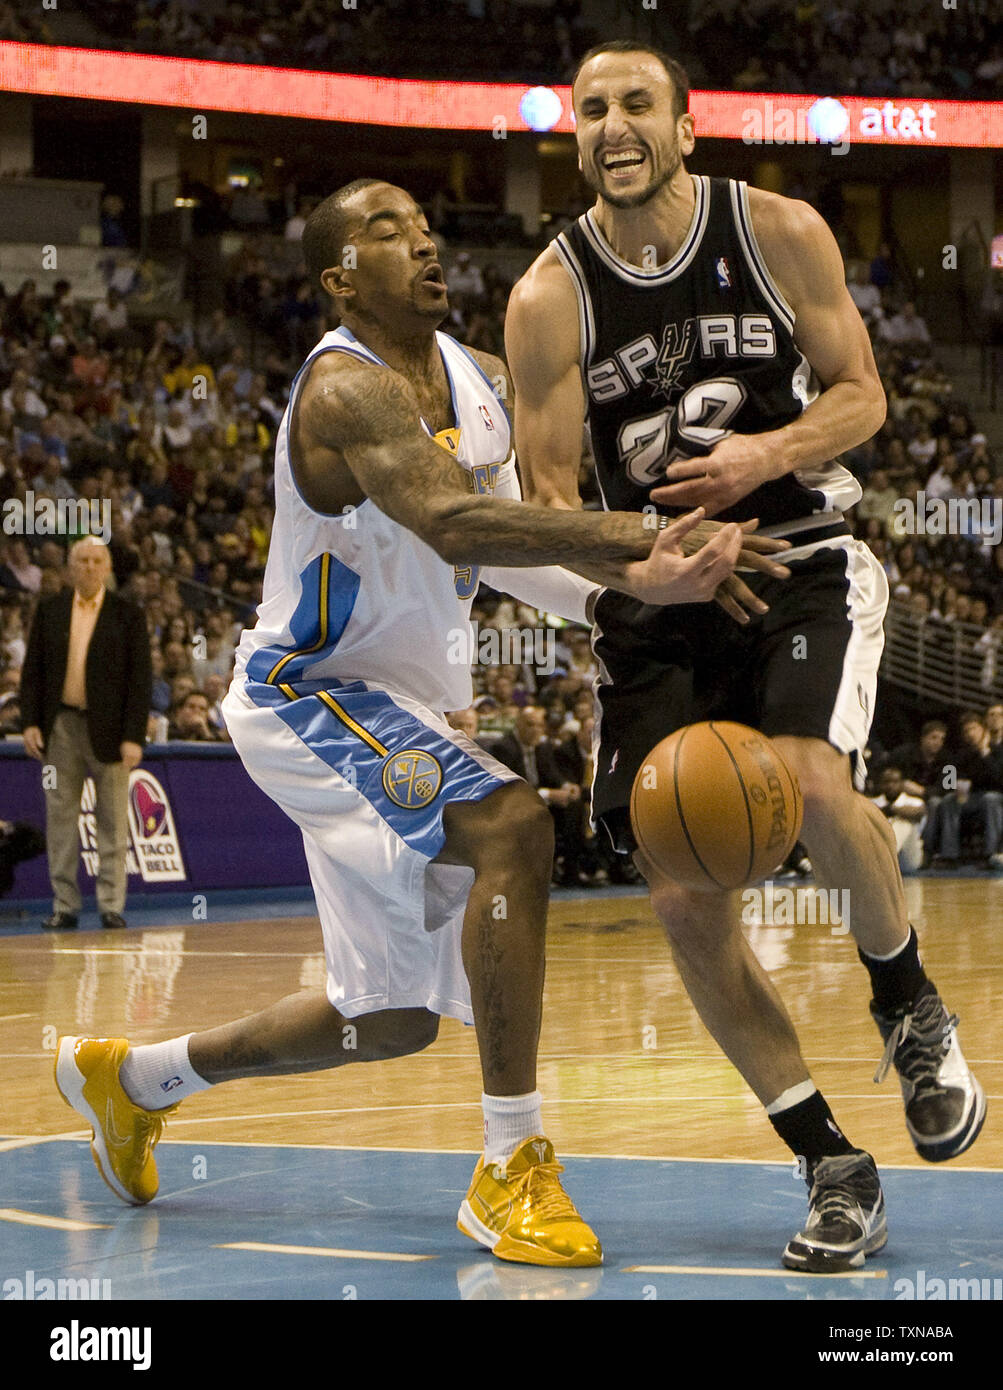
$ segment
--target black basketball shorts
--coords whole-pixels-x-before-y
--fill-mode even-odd
[[[771,607],[767,614],[740,626],[715,603],[656,608],[608,589],[596,605],[593,645],[599,664],[592,815],[622,854],[635,849],[629,823],[630,792],[637,772],[654,745],[682,726],[714,719],[745,723],[770,736],[786,735],[822,739],[850,757],[855,786],[864,788],[864,753],[873,714],[888,595],[887,579],[879,562],[863,543],[843,537],[790,563],[791,577],[785,581],[743,572],[739,577]]]

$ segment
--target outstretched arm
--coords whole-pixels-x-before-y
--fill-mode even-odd
[[[330,493],[334,462],[339,455],[366,496],[387,515],[416,534],[449,563],[512,566],[560,564],[600,584],[615,576],[623,590],[651,603],[706,602],[735,565],[741,532],[735,527],[724,528],[696,557],[684,557],[678,543],[701,519],[700,513],[680,520],[661,534],[652,529],[649,518],[635,513],[563,512],[473,492],[469,473],[421,429],[418,400],[407,382],[394,371],[331,353],[315,362],[298,405],[300,449],[296,469],[297,482],[309,504],[321,512],[341,510]]]

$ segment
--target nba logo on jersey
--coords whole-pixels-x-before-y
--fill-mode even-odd
[[[715,268],[719,287],[724,288],[731,288],[732,284],[731,275],[726,256],[719,256],[716,261]]]
[[[487,408],[484,404],[479,404],[478,408],[479,412],[485,423],[487,429],[493,431],[495,428],[492,418]]]

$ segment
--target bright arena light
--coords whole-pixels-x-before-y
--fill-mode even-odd
[[[520,113],[527,126],[534,131],[550,131],[555,127],[563,113],[563,104],[556,91],[548,87],[538,86],[527,91],[520,102]]]
[[[850,123],[850,117],[843,103],[834,97],[819,98],[808,111],[808,124],[821,141],[827,143],[835,143],[841,140]]]

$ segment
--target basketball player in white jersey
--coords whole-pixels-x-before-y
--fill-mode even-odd
[[[748,723],[772,736],[804,794],[803,840],[822,886],[849,889],[852,929],[871,978],[873,1015],[901,1080],[910,1135],[921,1156],[934,1162],[960,1155],[975,1139],[985,1117],[985,1098],[958,1048],[955,1024],[921,967],[888,823],[858,791],[875,693],[888,584],[872,554],[853,539],[841,512],[860,498],[859,484],[834,458],[874,434],[885,417],[884,397],[864,326],[847,292],[838,247],[821,218],[809,206],[729,180],[690,176],[682,161],[695,147],[686,73],[665,53],[625,40],[601,45],[582,60],[573,88],[580,167],[598,201],[542,254],[512,292],[506,327],[507,355],[520,401],[516,443],[531,499],[560,512],[578,506],[578,439],[586,414],[605,505],[620,510],[656,507],[666,515],[697,504],[723,520],[758,517],[765,533],[790,539],[785,585],[757,575],[749,583],[771,606],[744,627],[720,623],[714,607],[656,609],[611,590],[595,603],[595,651],[600,663],[593,813],[621,852],[637,851],[627,812],[632,781],[652,746],[681,726],[713,717]],[[738,895],[689,892],[663,876],[637,853],[681,976],[704,1023],[763,1103],[780,1137],[806,1162],[810,1186],[809,1220],[783,1253],[787,1266],[820,1272],[855,1267],[886,1242],[884,1204],[873,1158],[850,1145],[809,1077],[789,1017],[741,932]]]
[[[323,932],[328,975],[326,992],[299,994],[238,1023],[131,1050],[126,1040],[62,1039],[56,1064],[59,1090],[95,1128],[94,1155],[104,1180],[127,1202],[148,1202],[158,1190],[153,1150],[169,1108],[191,1093],[230,1079],[301,1072],[410,1054],[434,1041],[440,1014],[476,1024],[484,1084],[485,1149],[459,1217],[460,1230],[510,1261],[556,1266],[600,1264],[600,1244],[562,1189],[553,1149],[543,1133],[535,1068],[543,989],[545,920],[553,853],[551,819],[536,792],[445,722],[444,712],[470,706],[470,664],[451,663],[480,575],[530,604],[586,623],[598,584],[618,583],[649,603],[718,601],[739,623],[765,606],[733,572],[736,562],[782,577],[787,571],[768,556],[784,547],[733,525],[701,522],[699,511],[659,532],[639,515],[556,512],[520,502],[503,364],[436,331],[448,310],[444,278],[421,210],[404,190],[366,179],[339,189],[311,215],[302,240],[308,266],[338,307],[341,326],[317,343],[294,382],[276,444],[276,514],[257,625],[243,636],[223,710],[231,737],[250,775],[300,825]]]

